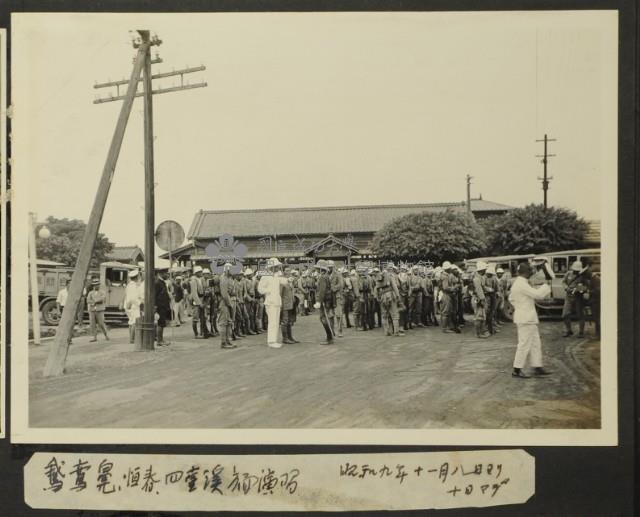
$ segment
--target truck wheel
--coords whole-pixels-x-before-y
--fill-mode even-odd
[[[45,324],[49,326],[57,326],[60,320],[60,314],[58,310],[56,300],[49,300],[42,304],[41,309],[41,313]]]
[[[509,321],[513,321],[513,317],[514,309],[510,302],[509,301],[505,301],[505,302],[502,309],[502,315],[505,320]]]

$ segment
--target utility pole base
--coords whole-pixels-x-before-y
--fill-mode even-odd
[[[136,325],[135,342],[135,351],[154,351],[155,331],[155,324],[137,321]]]

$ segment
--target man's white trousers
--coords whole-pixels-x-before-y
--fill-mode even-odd
[[[518,341],[517,348],[513,365],[516,368],[524,368],[528,355],[531,367],[542,367],[542,353],[540,336],[537,324],[517,324],[517,335]]]

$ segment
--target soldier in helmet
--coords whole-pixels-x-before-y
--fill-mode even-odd
[[[400,300],[400,293],[397,279],[394,273],[396,268],[394,264],[389,262],[385,270],[380,272],[376,276],[376,289],[380,302],[382,314],[382,320],[381,322],[387,336],[405,336],[403,328],[400,323],[400,316],[398,308],[398,304]]]
[[[499,266],[496,270],[496,275],[498,283],[497,305],[496,308],[496,325],[501,328],[504,317],[505,307],[506,300],[508,295],[508,278],[504,274],[504,269]]]
[[[232,275],[233,287],[233,296],[232,296],[234,311],[233,316],[233,323],[234,321],[232,336],[233,339],[241,339],[245,337],[245,331],[242,305],[244,296],[244,286],[240,281],[240,275]]]
[[[334,311],[336,323],[337,337],[343,337],[344,298],[344,280],[341,269],[336,269],[333,261],[329,260],[327,263],[329,270],[330,279],[333,298]]]
[[[471,295],[472,306],[474,311],[474,322],[477,338],[487,339],[490,335],[486,330],[487,313],[486,308],[487,303],[486,286],[486,272],[488,265],[482,261],[477,262],[476,270],[469,288]]]
[[[464,286],[463,273],[462,269],[458,265],[454,265],[452,270],[456,283],[456,309],[455,318],[458,328],[465,326],[464,311]]]
[[[283,344],[294,344],[298,341],[294,341],[291,332],[292,326],[294,322],[294,313],[295,309],[294,298],[294,292],[292,282],[292,273],[290,267],[284,267],[283,277],[286,281],[282,283],[280,290],[281,300],[280,325]]]
[[[370,276],[368,272],[368,268],[363,266],[358,272],[360,295],[361,302],[360,305],[360,321],[359,325],[362,331],[366,331],[371,329],[370,322],[370,299],[373,295],[373,288]]]
[[[352,327],[349,316],[353,311],[353,287],[350,274],[348,268],[343,267],[341,271],[342,273],[344,284],[343,292],[344,306],[344,322],[347,329]]]
[[[244,277],[243,282],[244,282],[246,322],[248,333],[252,335],[256,335],[258,334],[256,318],[256,307],[255,284],[253,277],[254,272],[251,268],[247,268],[244,272]]]
[[[423,280],[420,274],[420,266],[414,265],[409,276],[409,327],[412,328],[413,326],[422,327],[424,326],[422,322],[423,286]]]
[[[375,328],[376,324],[376,319],[377,317],[378,327],[382,327],[382,307],[380,303],[380,296],[378,292],[378,285],[376,281],[377,276],[381,273],[380,268],[374,267],[371,273],[371,281],[373,296],[370,297],[370,303],[371,303],[369,319],[371,328]],[[394,273],[394,277],[397,284],[398,275]]]
[[[435,315],[435,303],[434,298],[435,294],[434,275],[434,271],[433,267],[428,267],[425,273],[424,295],[423,300],[425,319],[425,325],[429,326],[431,325],[438,326],[438,322]]]
[[[397,301],[401,328],[405,330],[409,330],[410,323],[409,321],[410,317],[409,294],[410,289],[409,286],[409,276],[407,273],[408,268],[402,263],[397,269],[397,273],[394,272],[397,280],[400,299]]]
[[[457,333],[461,333],[460,326],[460,319],[459,319],[461,307],[462,281],[460,275],[460,271],[457,265],[452,264],[447,276],[450,291],[451,309],[451,329]]]
[[[213,330],[209,330],[211,318],[212,288],[210,287],[211,273],[210,269],[207,268],[203,268],[202,282],[204,291],[203,299],[204,317],[204,321],[205,337],[212,337]]]
[[[234,281],[231,273],[232,263],[225,263],[223,267],[223,272],[220,278],[220,300],[218,309],[218,325],[221,338],[221,348],[226,349],[236,348],[238,346],[230,342],[232,336],[233,324],[234,303],[235,290]]]
[[[326,334],[326,340],[320,343],[322,345],[330,345],[334,343],[333,339],[335,335],[334,326],[334,299],[332,291],[331,280],[329,272],[330,268],[328,263],[323,260],[319,260],[315,266],[319,272],[317,283],[316,301],[314,308],[319,309],[320,315],[320,320]]]
[[[453,266],[449,261],[445,261],[442,266],[442,271],[440,274],[440,287],[442,294],[441,299],[442,331],[446,333],[460,332],[455,322],[454,317],[455,312],[454,297],[456,294],[456,281],[451,271]]]
[[[192,326],[195,338],[204,338],[208,337],[208,331],[205,318],[204,297],[204,288],[202,276],[203,268],[197,265],[193,269],[193,273],[190,279],[190,288],[189,290],[192,307]]]
[[[487,302],[486,305],[486,317],[487,327],[490,334],[495,335],[498,331],[496,324],[496,317],[497,295],[499,288],[499,284],[496,275],[496,271],[495,264],[488,264],[485,275],[485,293]]]
[[[566,293],[562,316],[566,330],[562,337],[568,337],[573,335],[571,320],[572,315],[575,314],[578,319],[579,329],[578,338],[584,337],[585,317],[585,306],[587,305],[590,294],[592,281],[590,272],[588,268],[584,268],[581,260],[577,260],[572,263],[570,270],[565,275],[562,282]]]
[[[262,276],[262,271],[257,271],[255,276],[253,279],[253,287],[256,301],[255,306],[255,310],[256,330],[259,334],[264,332],[265,327],[264,322],[265,318],[264,305],[264,295],[262,295],[258,289],[259,282]]]
[[[363,305],[362,284],[358,269],[358,268],[350,270],[350,279],[352,295],[352,302],[354,325],[356,331],[362,331],[362,324],[361,319],[363,310],[362,303]]]

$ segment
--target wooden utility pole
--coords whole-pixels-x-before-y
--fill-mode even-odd
[[[545,211],[548,205],[547,198],[547,192],[549,188],[549,184],[553,177],[548,177],[547,170],[548,158],[556,156],[555,154],[548,154],[548,142],[555,142],[557,139],[549,139],[546,133],[543,139],[539,139],[535,142],[544,142],[544,155],[535,155],[542,158],[543,168],[543,178],[538,177],[538,179],[542,181],[543,197],[543,201]]]
[[[155,199],[153,113],[153,95],[202,87],[206,87],[207,83],[201,82],[193,84],[185,84],[184,75],[205,70],[205,66],[189,67],[180,70],[163,73],[151,74],[151,64],[162,62],[160,58],[152,59],[150,50],[151,46],[158,46],[163,42],[156,36],[151,36],[149,30],[138,30],[140,37],[138,42],[134,42],[134,46],[139,45],[146,45],[145,61],[143,69],[143,92],[136,93],[135,97],[144,96],[145,196],[145,277],[144,310],[141,329],[142,333],[141,343],[136,342],[136,350],[154,350],[155,325]],[[94,104],[123,100],[118,90],[125,80],[94,84],[94,88],[117,87],[116,96],[111,95],[94,101]],[[174,76],[180,76],[180,85],[175,87],[153,89],[152,80],[168,78]]]
[[[184,84],[184,75],[192,72],[204,70],[203,66],[150,76],[150,64],[163,62],[159,58],[151,59],[149,47],[163,43],[157,36],[151,37],[149,31],[139,30],[140,37],[133,41],[133,45],[137,50],[132,72],[128,81],[125,80],[95,84],[93,88],[117,87],[117,95],[95,100],[94,104],[123,100],[122,106],[92,210],[82,242],[78,259],[69,290],[68,299],[59,324],[55,342],[50,352],[44,371],[45,376],[59,375],[63,373],[76,314],[84,285],[98,232],[132,106],[136,97],[145,95],[145,202],[146,206],[145,219],[145,315],[144,322],[149,324],[144,333],[147,345],[150,335],[151,343],[150,349],[153,349],[154,297],[154,227],[153,137],[152,94],[164,93],[207,86],[207,83]],[[152,90],[152,79],[169,77],[181,75],[181,86]],[[144,93],[136,92],[144,68],[143,81]],[[119,94],[119,87],[127,83],[127,90],[124,96]]]
[[[468,174],[466,175],[467,195],[467,204],[466,202],[467,210],[467,215],[471,215],[472,211],[471,210],[471,180],[474,178]]]
[[[64,308],[53,345],[50,351],[44,370],[44,376],[54,376],[64,374],[64,367],[78,307],[89,269],[94,247],[123,140],[128,120],[134,100],[138,82],[145,60],[148,43],[143,43],[138,50],[125,97],[119,116],[103,170],[102,175],[88,223],[83,238],[68,294],[67,302]]]
[[[148,31],[139,31],[142,38],[143,43],[147,43],[145,64],[143,69],[144,105],[145,193],[145,297],[142,327],[142,341],[141,346],[142,350],[154,350],[155,301],[155,211],[154,175],[153,128],[152,80],[151,75],[150,35]]]
[[[31,289],[32,324],[34,345],[41,345],[40,313],[39,308],[39,288],[37,278],[37,264],[36,241],[36,234],[37,218],[35,213],[29,213],[29,254],[30,264],[29,268]]]

